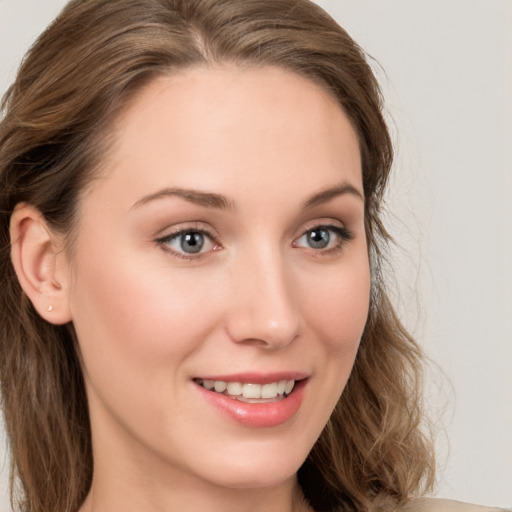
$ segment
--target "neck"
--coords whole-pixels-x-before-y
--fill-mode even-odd
[[[204,512],[313,512],[304,499],[302,492],[295,479],[275,488],[269,489],[231,489],[200,486],[195,483],[192,488],[182,484],[178,486],[169,485],[166,490],[160,489],[154,494],[155,488],[150,488],[145,482],[138,486],[132,481],[129,486],[119,482],[113,487],[94,481],[91,490],[79,512],[106,512],[120,510],[127,512],[138,512],[142,509],[146,512],[169,512],[179,510],[200,510]]]

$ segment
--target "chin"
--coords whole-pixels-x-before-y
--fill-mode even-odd
[[[225,474],[221,477],[216,479],[216,484],[222,487],[234,489],[253,489],[255,490],[276,487],[291,479],[295,478],[298,468],[291,471],[277,471],[273,469],[257,472],[253,469],[249,469],[245,472],[239,472],[232,474]]]
[[[221,486],[236,489],[252,489],[265,488],[277,486],[293,478],[303,463],[307,455],[301,454],[292,455],[288,450],[283,453],[276,450],[265,453],[261,448],[259,453],[255,458],[246,454],[241,454],[236,458],[225,459],[221,465],[214,464],[209,468],[203,465],[202,472],[206,479],[214,482]]]

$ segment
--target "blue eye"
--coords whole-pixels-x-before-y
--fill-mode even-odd
[[[307,247],[319,251],[341,248],[344,241],[351,240],[353,237],[351,233],[343,227],[335,226],[317,226],[307,231],[295,242],[295,246]]]
[[[317,249],[322,249],[326,248],[329,244],[331,237],[329,230],[322,228],[316,228],[309,231],[305,234],[308,245],[312,248]]]
[[[178,236],[179,242],[180,247],[183,252],[192,253],[197,253],[201,251],[205,242],[203,233],[194,232],[190,232],[185,234]]]
[[[207,252],[215,249],[216,245],[210,236],[205,232],[198,230],[188,229],[190,230],[183,230],[161,239],[158,242],[174,252],[185,257],[188,255],[192,256],[201,253]]]

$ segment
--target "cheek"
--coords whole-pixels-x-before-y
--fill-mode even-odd
[[[87,370],[92,372],[92,366],[96,365],[100,371],[108,372],[110,367],[115,366],[120,375],[122,368],[141,374],[154,371],[158,366],[175,365],[199,346],[209,330],[212,316],[204,306],[207,301],[211,303],[200,284],[200,280],[189,280],[187,276],[169,272],[164,263],[146,261],[142,258],[124,258],[120,255],[106,251],[89,251],[87,261],[78,262],[77,277],[72,298],[73,318]]]
[[[310,427],[310,442],[312,446],[327,422],[343,391],[350,376],[368,316],[370,291],[370,275],[369,266],[362,252],[361,256],[348,264],[341,264],[337,269],[327,269],[331,274],[330,280],[324,277],[318,280],[320,284],[305,296],[303,310],[307,312],[306,322],[310,334],[309,339],[317,340],[313,348],[303,345],[303,351],[309,350],[309,356],[316,361],[313,384],[312,403],[307,420]]]
[[[369,309],[370,287],[370,272],[368,262],[362,257],[352,265],[347,265],[329,279],[323,279],[322,285],[313,290],[307,297],[308,306],[304,309],[308,312],[308,323],[313,326],[323,343],[325,348],[334,355],[340,355],[344,357],[351,353],[355,356],[366,322]]]

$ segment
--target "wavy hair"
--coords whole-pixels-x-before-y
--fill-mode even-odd
[[[382,269],[389,237],[380,219],[384,192],[394,153],[384,117],[380,89],[364,52],[327,13],[307,0],[75,0],[70,2],[29,51],[14,82],[2,100],[3,117],[0,126],[0,378],[5,421],[11,449],[11,502],[25,512],[75,512],[83,502],[92,482],[93,461],[87,401],[73,324],[54,326],[40,318],[19,285],[10,258],[9,220],[15,206],[22,201],[36,206],[51,227],[64,234],[72,249],[77,204],[82,190],[100,169],[114,121],[136,93],[155,78],[189,67],[228,63],[236,65],[278,66],[310,79],[330,93],[350,119],[359,139],[365,198],[365,218],[372,273],[370,313],[350,379],[326,427],[297,475],[305,496],[316,510],[391,510],[432,485],[434,464],[432,444],[422,427],[421,384],[422,352],[398,319],[386,295]]]

